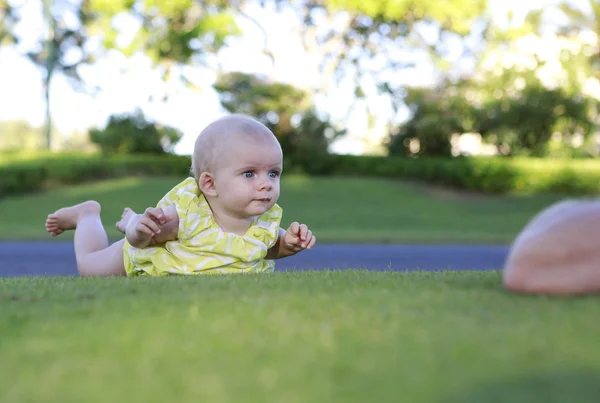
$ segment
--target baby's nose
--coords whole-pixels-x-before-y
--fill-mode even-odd
[[[266,178],[261,181],[260,187],[261,191],[263,189],[269,190],[272,188],[272,184],[270,179],[268,178]]]

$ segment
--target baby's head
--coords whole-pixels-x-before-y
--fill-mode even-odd
[[[200,189],[212,207],[242,218],[259,215],[270,209],[276,202],[279,196],[279,180],[283,167],[283,157],[280,145],[273,133],[263,124],[249,117],[242,115],[230,115],[208,125],[197,138],[192,159],[192,170]]]

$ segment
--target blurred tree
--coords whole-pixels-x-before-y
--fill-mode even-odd
[[[201,60],[203,55],[215,51],[223,46],[227,37],[239,33],[233,14],[229,9],[229,2],[222,0],[171,0],[167,2],[155,0],[45,0],[39,3],[20,1],[0,0],[0,44],[15,43],[44,73],[43,83],[46,103],[46,122],[47,146],[51,147],[50,89],[53,75],[58,72],[65,75],[74,89],[91,93],[98,92],[98,88],[87,86],[80,74],[80,66],[92,63],[108,49],[117,49],[129,56],[139,52],[145,53],[162,71],[164,79],[168,80],[174,67]],[[24,16],[31,16],[37,6],[45,17],[46,27],[42,30],[27,30],[27,38],[20,34],[17,26],[31,24]],[[193,84],[182,73],[178,75],[188,86]],[[128,30],[133,26],[137,28],[133,35]],[[36,32],[38,37],[31,38],[31,32]],[[123,25],[123,20],[128,18],[129,22]]]
[[[108,123],[104,129],[94,129],[90,130],[90,141],[99,146],[103,153],[126,153],[130,154],[139,153],[163,153],[172,152],[173,148],[182,137],[182,133],[173,128],[164,126],[148,121],[141,110],[137,109],[133,114],[112,115],[109,119]]]
[[[290,137],[290,142],[292,147],[291,151],[290,160],[294,165],[302,168],[304,172],[311,174],[322,174],[328,172],[327,161],[328,150],[331,143],[337,138],[345,134],[347,130],[336,128],[327,117],[321,117],[314,108],[310,108],[303,113],[298,125],[293,131]]]
[[[0,121],[0,150],[7,151],[16,151],[40,149],[44,147],[44,143],[41,134],[41,128],[31,126],[27,121],[21,120],[12,120],[10,121]]]
[[[599,35],[600,31],[600,4],[593,0],[587,0],[583,3],[561,2],[554,4],[546,4],[529,12],[521,25],[509,15],[509,29],[493,26],[488,37],[488,45],[479,65],[479,77],[474,80],[478,82],[480,97],[486,105],[488,115],[493,115],[496,119],[488,119],[487,124],[496,129],[490,131],[494,143],[512,144],[513,152],[518,153],[521,146],[525,152],[536,155],[560,154],[585,155],[596,154],[595,146],[590,149],[572,147],[578,138],[589,138],[598,122],[598,104],[600,100],[600,57]],[[560,139],[560,152],[552,151],[550,138],[553,134]],[[556,17],[556,12],[563,13],[563,18],[552,18],[551,13]]]
[[[479,86],[479,93],[487,95],[482,106],[477,109],[477,131],[499,148],[510,154],[525,154],[535,156],[548,156],[550,141],[554,133],[561,137],[563,146],[569,148],[578,135],[585,139],[590,135],[594,126],[593,118],[594,100],[571,91],[569,86],[565,88],[557,87],[549,88],[535,75],[535,71],[520,73],[507,69],[494,80],[490,80]],[[515,90],[514,85],[515,81],[523,87],[519,90]]]
[[[233,113],[243,113],[254,117],[270,128],[277,137],[287,157],[298,161],[311,153],[316,157],[326,152],[331,141],[342,133],[333,128],[327,119],[321,119],[313,109],[308,96],[305,92],[287,84],[279,83],[274,83],[254,75],[237,72],[222,74],[213,86],[220,95],[222,107]]]
[[[539,48],[532,50],[530,55],[521,55],[521,57],[529,57],[535,65],[534,68],[544,68],[544,64],[555,61],[560,64],[565,75],[559,84],[564,90],[571,94],[580,93],[584,84],[582,81],[593,76],[600,79],[600,3],[594,0],[586,0],[578,5],[590,9],[586,11],[574,6],[572,2],[566,1],[555,4],[544,4],[542,8],[534,9],[527,14],[522,24],[517,23],[509,13],[509,28],[491,25],[486,38],[487,44],[485,51],[488,55],[494,53],[501,55],[513,52],[516,44],[523,41],[523,48],[526,42],[532,47],[534,42],[539,42]],[[555,12],[562,13],[564,18],[546,18],[549,14]],[[559,54],[556,60],[549,60],[543,56],[555,52]],[[553,43],[543,42],[542,35],[548,40],[552,39]],[[550,44],[554,49],[543,49]]]
[[[45,128],[46,146],[49,150],[52,145],[52,122],[50,110],[50,90],[53,74],[58,71],[64,74],[77,89],[81,89],[82,82],[77,71],[78,65],[93,62],[93,57],[88,48],[84,46],[89,36],[83,27],[93,18],[77,1],[69,0],[45,0],[37,4],[4,0],[0,0],[0,30],[0,44],[16,44],[25,55],[44,72],[43,81],[44,95],[46,103],[46,117]],[[35,7],[36,5],[40,7],[46,23],[46,27],[36,32],[37,37],[31,38],[32,30],[27,31],[27,39],[18,33],[18,27],[28,21],[22,21],[25,9]],[[30,43],[29,47],[23,47],[23,43]]]
[[[575,96],[560,88],[547,89],[533,73],[520,74],[508,69],[502,75],[480,83],[470,78],[453,83],[447,81],[434,88],[409,88],[406,100],[412,112],[411,118],[389,139],[388,147],[390,154],[451,156],[451,135],[472,132],[480,133],[487,142],[496,146],[500,153],[510,155],[546,156],[550,151],[550,141],[554,133],[559,134],[567,147],[580,135],[583,140],[590,135],[594,126],[591,116],[593,105],[590,99],[580,96]],[[523,79],[521,90],[515,90],[513,82]]]
[[[238,9],[238,3],[225,0],[85,0],[90,2],[90,7],[99,17],[93,28],[102,34],[104,47],[108,49],[118,49],[128,57],[141,51],[152,60],[155,66],[161,69],[164,80],[169,80],[176,67],[183,67],[192,63],[201,64],[206,61],[207,56],[215,53],[224,46],[227,38],[242,34],[235,20]],[[130,36],[128,41],[124,41],[122,35],[126,25],[117,23],[117,19],[127,15],[138,27]],[[193,86],[193,82],[187,78],[184,71],[180,69],[177,76],[187,84]]]
[[[552,26],[544,17],[548,7],[531,11],[522,23],[516,23],[510,14],[508,29],[489,24],[485,39],[487,46],[480,56],[474,74],[455,80],[446,79],[433,89],[409,88],[406,100],[411,107],[412,117],[390,139],[388,146],[391,153],[413,153],[417,139],[420,146],[418,153],[448,155],[451,148],[450,138],[453,133],[477,132],[504,154],[551,155],[595,155],[595,150],[578,149],[573,145],[591,136],[597,119],[598,91],[594,92],[600,83],[594,76],[598,65],[598,39],[596,35],[579,35],[583,32],[596,32],[596,16],[600,9],[596,2],[589,1],[594,12],[586,13],[565,4],[560,6],[571,17],[561,26]],[[559,151],[553,138],[559,138]],[[542,28],[546,30],[544,37],[540,35]]]
[[[461,92],[468,83],[463,82],[452,85],[446,81],[435,88],[412,88],[408,89],[405,101],[412,114],[410,119],[404,124],[400,126],[398,131],[391,136],[388,145],[389,154],[450,156],[452,151],[451,142],[451,135],[472,131],[476,124],[475,119],[477,110],[472,106]]]
[[[451,52],[446,43],[454,38],[463,37],[471,32],[476,21],[483,19],[488,0],[450,0],[443,2],[432,0],[330,0],[317,1],[302,0],[291,4],[302,17],[301,35],[305,49],[320,61],[321,85],[325,90],[333,76],[340,79],[349,74],[353,75],[358,97],[367,92],[363,76],[370,75],[376,85],[376,90],[393,93],[399,89],[397,71],[412,66],[419,54],[416,50],[427,51],[438,63]],[[467,44],[462,42],[465,52],[469,51]],[[280,4],[289,4],[280,0],[274,0]]]
[[[15,13],[15,9],[8,0],[0,0],[0,46],[13,43],[16,39],[14,35],[14,25],[18,19]]]
[[[254,75],[237,72],[221,74],[214,87],[220,95],[222,107],[233,113],[243,113],[254,117],[270,128],[278,138],[285,152],[291,152],[291,135],[294,130],[292,122],[300,118],[302,113],[309,107],[307,94],[287,84],[269,82]]]

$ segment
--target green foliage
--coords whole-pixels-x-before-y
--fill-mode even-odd
[[[318,173],[324,170],[327,165],[327,160],[329,156],[328,148],[332,141],[339,136],[345,134],[345,130],[336,129],[327,119],[321,119],[313,108],[303,114],[299,124],[294,130],[290,136],[288,148],[292,148],[289,158],[290,163],[293,169],[298,169],[308,173]]]
[[[220,94],[221,102],[224,108],[233,113],[240,113],[252,116],[270,128],[279,140],[285,153],[290,155],[291,137],[293,132],[292,119],[301,114],[306,105],[307,94],[293,86],[281,83],[272,83],[254,75],[234,72],[221,75],[214,85],[215,90]]]
[[[242,33],[234,20],[235,15],[228,2],[217,0],[173,0],[169,1],[145,0],[91,0],[90,7],[101,16],[94,28],[109,34],[104,36],[104,47],[118,49],[128,56],[138,52],[143,52],[153,60],[156,65],[162,65],[167,76],[173,64],[191,64],[193,57],[209,52],[216,52],[224,45],[227,38]],[[128,14],[140,20],[140,25],[129,43],[121,44],[117,42],[118,32],[111,28],[114,18],[122,14]]]
[[[442,63],[449,54],[445,41],[460,39],[471,32],[476,22],[482,20],[487,6],[487,0],[453,0],[442,2],[431,0],[330,0],[317,1],[305,0],[289,2],[274,0],[294,9],[300,21],[302,43],[309,54],[316,62],[321,75],[316,90],[326,93],[330,84],[335,81],[354,81],[356,95],[376,92],[392,94],[402,89],[395,79],[390,79],[390,72],[397,72],[414,66],[425,52],[437,63]],[[387,87],[390,91],[382,90]]]
[[[560,56],[556,61],[561,64],[562,71],[549,77],[548,72],[554,68],[544,54],[531,49],[531,43],[518,40],[528,34],[532,41],[541,31],[542,23],[552,6],[532,10],[522,24],[515,24],[511,15],[508,29],[490,25],[486,33],[487,45],[480,57],[474,75],[456,81],[446,80],[433,89],[409,88],[404,100],[412,111],[412,118],[399,128],[390,139],[388,147],[391,154],[415,155],[411,147],[419,143],[418,155],[450,156],[450,140],[452,133],[478,132],[486,143],[494,145],[501,154],[516,156],[587,156],[599,154],[595,148],[589,145],[591,135],[596,125],[598,101],[587,94],[585,87],[598,75],[598,43],[590,43],[574,36],[582,30],[590,30],[599,34],[597,16],[600,12],[600,6],[590,1],[593,13],[587,13],[561,2],[560,8],[566,16],[562,29],[556,28],[556,46],[560,47]],[[387,92],[395,94],[388,86]]]
[[[551,160],[531,158],[451,158],[429,157],[410,158],[402,157],[377,157],[334,155],[324,155],[318,158],[301,160],[307,165],[302,166],[287,159],[285,165],[286,172],[303,171],[312,175],[355,176],[405,179],[492,194],[541,194],[545,193],[583,195],[600,193],[600,161],[587,159],[573,160]],[[99,179],[135,176],[189,176],[190,157],[167,155],[128,156],[68,155],[62,158],[59,154],[46,158],[0,165],[0,197],[42,190],[66,184],[82,183]]]
[[[8,165],[0,166],[0,198],[7,196],[32,192],[41,190],[47,178],[47,172],[43,165],[37,163]]]
[[[166,126],[159,125],[148,121],[140,110],[136,110],[135,114],[114,115],[110,117],[105,129],[92,129],[90,132],[90,140],[99,146],[104,153],[123,153],[127,154],[146,153],[162,153],[171,152],[173,148],[182,137],[182,133],[176,129]]]
[[[174,65],[193,63],[193,57],[210,52],[215,53],[224,45],[227,38],[240,33],[227,1],[217,0],[196,1],[192,0],[171,0],[167,2],[152,0],[84,0],[80,1],[62,0],[46,0],[42,2],[46,27],[41,28],[42,36],[20,35],[16,28],[20,23],[33,25],[25,17],[32,14],[22,12],[23,2],[12,5],[6,0],[0,0],[0,44],[16,42],[17,48],[44,72],[43,81],[46,105],[46,127],[47,147],[51,148],[52,142],[51,138],[50,91],[53,75],[57,72],[64,74],[75,90],[90,92],[97,92],[99,88],[88,86],[80,75],[80,65],[92,64],[108,49],[117,49],[128,56],[143,52],[157,65],[162,65],[163,79],[168,80]],[[130,43],[122,44],[116,38],[123,39],[116,18],[126,15],[138,20],[140,24]],[[186,84],[193,85],[185,77],[180,76]],[[127,23],[128,29],[136,25]]]
[[[375,23],[392,24],[413,24],[418,20],[431,20],[437,22],[443,29],[462,34],[468,34],[474,20],[482,16],[487,6],[487,1],[483,0],[472,1],[466,0],[452,0],[441,2],[433,0],[327,0],[323,4],[334,10],[342,10],[358,16],[366,16],[372,18]]]
[[[8,0],[0,0],[0,46],[7,44],[13,43],[15,40],[14,31],[14,26],[17,19],[14,9]]]
[[[328,174],[337,175],[361,175],[383,177],[403,178],[447,186],[453,188],[500,194],[506,193],[519,194],[551,193],[574,194],[597,194],[600,190],[600,160],[554,160],[531,158],[476,157],[452,158],[428,157],[411,158],[401,157],[371,157],[339,156],[330,157]]]
[[[562,136],[563,147],[568,148],[575,135],[580,135],[585,139],[592,133],[595,102],[578,94],[571,93],[567,88],[546,89],[532,71],[518,72],[513,69],[506,69],[500,74],[481,80],[473,78],[462,80],[455,83],[448,81],[435,88],[409,88],[405,100],[413,112],[411,117],[390,139],[387,150],[394,155],[418,155],[451,156],[451,135],[472,132],[480,133],[487,142],[496,146],[503,155],[514,155],[546,156],[551,154],[551,137],[556,132]],[[410,149],[411,140],[418,140],[420,147],[416,152]],[[520,80],[524,88],[516,88],[515,83]]]
[[[590,134],[594,124],[589,115],[590,100],[580,97],[570,97],[562,89],[547,89],[539,85],[526,87],[517,99],[497,99],[486,105],[479,115],[483,118],[478,124],[489,139],[493,136],[497,145],[507,145],[511,149],[513,154],[522,153],[534,156],[546,156],[549,152],[549,145],[553,132],[561,133],[569,140],[576,132],[586,137]]]
[[[290,129],[292,117],[296,114],[302,112],[308,105],[306,93],[290,85],[281,83],[274,83],[254,75],[238,72],[221,74],[214,87],[221,97],[221,102],[225,109],[233,113],[243,113],[254,117],[261,121],[276,123],[283,131]]]
[[[568,20],[566,24],[566,31],[579,31],[590,30],[596,33],[600,33],[600,3],[594,0],[587,0],[586,2],[590,9],[591,13],[584,12],[581,8],[577,8],[570,2],[563,1],[558,3],[558,7],[564,14]]]
[[[99,179],[141,175],[142,176],[167,176],[176,175],[181,176],[189,174],[191,162],[189,157],[166,154],[160,155],[114,155],[106,156],[81,154],[77,155],[69,154],[65,155],[56,154],[43,158],[32,160],[25,160],[7,164],[0,164],[0,197],[42,190],[68,184],[76,184]]]
[[[512,42],[528,35],[538,33],[543,13],[543,10],[539,9],[531,10],[521,25],[514,25],[514,13],[510,12],[508,20],[511,25],[505,27],[493,26],[489,27],[489,35],[488,39],[490,40],[492,46],[498,43],[507,43]]]
[[[296,165],[306,166],[323,155],[327,155],[327,149],[332,140],[344,132],[335,129],[327,119],[320,118],[310,106],[309,97],[305,92],[290,85],[281,83],[273,83],[254,75],[236,72],[221,75],[214,87],[220,94],[222,106],[230,112],[246,114],[254,117],[271,129],[280,142],[285,155]]]
[[[456,87],[452,92],[447,86],[431,89],[425,89],[417,88],[408,90],[408,94],[405,101],[413,113],[412,118],[399,128],[398,133],[393,136],[388,144],[388,149],[391,155],[412,155],[451,156],[450,136],[455,133],[464,133],[472,130],[475,124],[474,117],[475,110],[464,97],[458,95]],[[419,144],[418,152],[410,149],[411,140],[418,140]]]
[[[11,121],[0,121],[0,150],[6,151],[17,150],[30,150],[43,148],[44,142],[40,128],[32,127],[27,121],[21,120],[15,120]]]

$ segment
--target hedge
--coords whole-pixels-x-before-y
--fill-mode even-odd
[[[284,167],[287,172],[301,172],[313,175],[361,176],[410,179],[457,188],[497,194],[508,193],[518,194],[553,193],[580,195],[597,194],[600,190],[600,160],[553,160],[518,158],[420,158],[351,156],[332,155],[293,167],[288,160]],[[74,184],[99,179],[129,176],[183,176],[189,174],[190,160],[189,156],[115,156],[111,157],[70,155],[62,157],[57,156],[0,165],[0,196],[32,192],[66,184]]]
[[[70,156],[61,158],[51,157],[34,160],[29,160],[0,165],[0,196],[4,196],[42,190],[62,185],[82,183],[94,180],[130,176],[181,176],[189,174],[190,168],[190,158],[185,156],[118,156],[106,157],[95,155],[93,156]]]
[[[548,193],[582,195],[597,194],[600,190],[600,160],[589,159],[559,160],[524,158],[480,157],[444,159],[439,158],[365,157],[332,156],[331,168],[327,174],[340,175],[356,174],[371,176],[410,179],[457,188],[497,194],[525,194]]]

